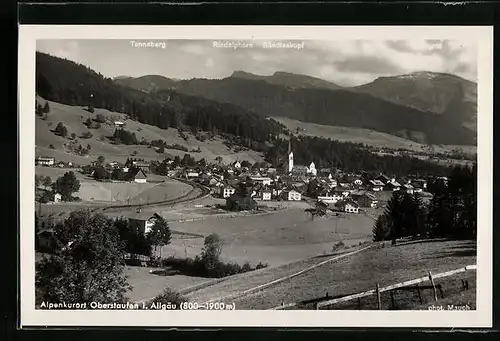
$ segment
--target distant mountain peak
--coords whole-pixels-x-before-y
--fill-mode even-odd
[[[248,76],[255,77],[262,77],[262,76],[251,73],[246,71],[240,70],[235,70],[231,75],[230,77],[244,77]]]

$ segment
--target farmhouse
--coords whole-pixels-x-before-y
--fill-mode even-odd
[[[396,191],[401,189],[401,184],[399,182],[395,181],[390,181],[390,182],[386,184],[384,188],[388,190]]]
[[[237,161],[233,163],[233,167],[236,169],[241,169],[241,163],[238,161]]]
[[[251,177],[249,178],[256,183],[257,183],[264,185],[268,185],[267,186],[271,185],[272,179],[268,177],[256,176]]]
[[[139,167],[133,177],[134,178],[134,182],[139,183],[146,183],[147,181],[147,176],[145,172],[141,169]]]
[[[62,195],[60,193],[56,193],[54,196],[54,203],[58,203],[61,202],[62,198]]]
[[[130,227],[135,229],[139,233],[147,234],[151,229],[157,219],[162,217],[160,215],[154,212],[139,212],[141,211],[133,213],[127,214],[123,217],[128,219]]]
[[[35,164],[38,165],[51,166],[55,164],[55,159],[52,157],[37,157],[35,160]]]
[[[376,208],[378,204],[378,201],[374,195],[370,193],[364,193],[356,197],[358,203],[360,207],[365,207]]]
[[[284,200],[293,201],[300,201],[302,200],[301,193],[298,192],[294,190],[285,190],[281,192],[281,196]]]
[[[351,213],[359,213],[359,205],[355,202],[351,200],[347,200],[341,204],[344,212]]]
[[[377,192],[382,191],[384,187],[384,183],[382,181],[378,180],[370,180],[369,183],[372,191]]]
[[[271,200],[272,196],[272,191],[267,189],[261,191],[259,196],[263,201],[267,201]]]
[[[222,186],[219,188],[220,192],[219,193],[222,198],[228,198],[235,193],[236,190],[235,187],[234,187],[230,185],[224,185],[226,186]]]
[[[409,194],[413,194],[415,191],[414,192],[414,187],[410,184],[406,184],[404,185],[403,186],[404,190]]]

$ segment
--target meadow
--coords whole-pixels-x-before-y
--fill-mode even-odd
[[[177,221],[170,221],[169,225],[172,230],[204,236],[216,233],[220,236],[224,246],[221,255],[221,259],[227,262],[235,262],[239,264],[246,262],[255,265],[259,262],[267,263],[271,266],[280,265],[307,258],[331,252],[333,245],[340,240],[350,246],[371,239],[373,219],[361,214],[344,214],[340,216],[316,217],[313,221],[310,214],[301,209],[286,209],[267,214],[227,217],[216,217],[199,220],[181,222]],[[178,238],[172,240],[171,244],[163,247],[162,256],[191,257],[198,255],[203,247],[203,238]]]

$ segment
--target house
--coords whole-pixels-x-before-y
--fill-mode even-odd
[[[224,185],[226,186],[221,186],[219,189],[220,192],[219,193],[222,198],[227,198],[231,196],[235,193],[236,189],[233,186],[229,185]]]
[[[428,189],[427,188],[427,181],[422,179],[416,179],[411,182],[412,186],[413,186],[417,189],[418,188],[424,190]]]
[[[363,181],[359,178],[355,178],[357,179],[354,179],[353,184],[357,186],[361,186],[363,185]]]
[[[343,202],[341,206],[343,211],[347,213],[359,213],[359,205],[355,202],[351,200],[347,200]]]
[[[233,167],[236,169],[241,169],[241,163],[238,161],[237,161],[233,163]]]
[[[139,183],[146,183],[147,181],[147,176],[145,172],[141,169],[139,167],[133,177],[134,181],[134,182]]]
[[[400,190],[401,186],[402,185],[398,182],[394,180],[395,181],[391,181],[384,186],[384,189],[394,191]]]
[[[129,214],[123,217],[127,218],[129,222],[129,226],[134,229],[138,233],[146,234],[151,231],[152,226],[153,226],[157,219],[162,217],[160,215],[154,212],[143,211],[139,211]]]
[[[186,177],[187,179],[191,179],[198,178],[199,177],[199,173],[194,171],[191,171],[186,173]]]
[[[115,121],[114,124],[115,127],[118,128],[123,128],[125,124],[124,122],[119,121]]]
[[[253,210],[257,208],[257,202],[248,195],[246,195],[239,193],[235,193],[226,199],[226,209],[232,211],[234,211]]]
[[[369,183],[369,185],[372,191],[377,192],[382,191],[384,187],[385,184],[382,181],[378,180],[370,180]]]
[[[291,173],[295,176],[300,176],[305,175],[309,173],[309,168],[306,166],[299,165],[295,165],[292,169]]]
[[[53,166],[55,163],[55,159],[52,157],[37,157],[35,160],[35,164],[38,165],[49,166]]]
[[[281,196],[284,200],[293,201],[300,201],[302,200],[301,193],[298,192],[294,190],[285,190],[281,192]]]
[[[264,185],[270,186],[272,181],[271,178],[267,177],[257,176],[253,176],[249,178],[256,183],[258,183]]]
[[[387,176],[383,174],[380,175],[374,179],[377,180],[378,180],[384,184],[386,184],[391,181],[391,180],[392,179]]]
[[[268,201],[272,199],[272,191],[267,189],[260,191],[260,196],[261,200],[266,201]]]
[[[374,195],[370,193],[364,193],[358,196],[357,196],[356,200],[360,207],[375,208],[378,206],[378,201]]]
[[[403,189],[409,194],[413,194],[414,192],[414,187],[410,184],[405,184],[404,186],[403,184]]]
[[[56,193],[55,195],[54,193],[54,203],[58,203],[61,202],[62,199],[62,195],[60,193]]]
[[[145,174],[149,173],[150,169],[150,165],[149,163],[134,161],[131,163],[136,167],[142,170]]]

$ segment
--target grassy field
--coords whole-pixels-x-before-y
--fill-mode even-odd
[[[293,210],[289,209],[265,215],[243,216],[224,218],[211,218],[200,220],[182,222],[170,221],[169,225],[172,230],[206,236],[216,232],[221,238],[224,244],[221,258],[225,261],[235,262],[241,264],[247,261],[254,265],[260,262],[267,263],[272,266],[284,264],[330,252],[334,243],[342,240],[345,244],[356,244],[371,238],[373,220],[361,214],[355,215],[343,215],[339,217],[321,217],[311,221],[311,216],[302,209]],[[203,245],[203,238],[173,240],[171,244],[163,248],[162,252],[163,256],[193,257],[201,252]]]
[[[413,151],[421,152],[429,150],[429,146],[416,142],[389,134],[366,129],[346,127],[322,125],[303,122],[287,118],[280,117],[275,119],[286,126],[290,131],[295,132],[299,127],[301,135],[315,136],[334,139],[343,142],[361,143],[367,145],[380,148],[388,148],[397,149],[401,148]],[[477,150],[477,146],[467,146],[445,145],[443,146],[434,146],[434,153],[448,153],[454,150],[459,150],[469,155],[475,155]]]
[[[439,241],[435,240],[410,243],[393,246],[389,245],[383,248],[376,248],[358,253],[339,262],[327,264],[313,271],[265,290],[237,300],[235,305],[241,309],[268,309],[279,305],[283,302],[288,303],[324,296],[328,292],[330,296],[347,295],[374,289],[377,282],[382,287],[404,281],[426,276],[429,272],[438,273],[455,269],[476,263],[476,244],[471,241]],[[438,279],[435,284],[442,284],[445,298],[449,298],[448,294],[456,295],[456,283],[460,282],[459,276],[449,279]],[[399,298],[400,309],[415,305],[418,299],[411,300]],[[331,309],[356,309],[357,302],[339,304]],[[386,293],[382,298],[384,310],[390,308],[390,299]],[[372,309],[373,305],[369,298],[362,298],[362,305],[367,309]],[[423,293],[427,302],[432,298],[432,290]]]
[[[37,116],[35,125],[36,143],[36,155],[53,157],[59,160],[81,164],[87,164],[102,154],[108,162],[113,161],[124,162],[136,150],[138,157],[147,160],[161,160],[168,154],[172,156],[178,155],[182,157],[186,152],[178,150],[166,149],[164,154],[159,154],[152,148],[145,146],[138,146],[114,145],[105,137],[113,135],[115,129],[112,122],[120,120],[126,123],[126,130],[135,133],[139,141],[144,138],[148,141],[161,139],[170,144],[179,144],[185,147],[190,151],[200,148],[200,153],[190,153],[197,159],[204,158],[208,161],[213,161],[217,156],[221,156],[226,163],[238,160],[247,160],[251,162],[262,161],[264,157],[259,153],[249,150],[236,153],[226,147],[220,137],[200,142],[192,134],[185,132],[188,137],[187,141],[179,136],[177,129],[171,129],[163,130],[157,127],[136,122],[127,119],[126,115],[113,112],[103,109],[96,109],[93,115],[81,107],[64,105],[59,103],[48,101],[50,108],[50,112],[46,121]],[[68,131],[68,136],[75,133],[79,144],[86,148],[88,143],[91,147],[90,155],[86,156],[81,156],[68,152],[64,146],[70,140],[56,135],[51,131],[62,121]],[[88,129],[83,123],[89,118],[95,117],[98,113],[106,117],[108,121],[98,129]],[[93,137],[89,139],[78,138],[86,131],[91,131]],[[39,103],[45,104],[45,99],[38,98]],[[55,149],[48,148],[52,144]],[[104,136],[104,141],[99,140]]]

